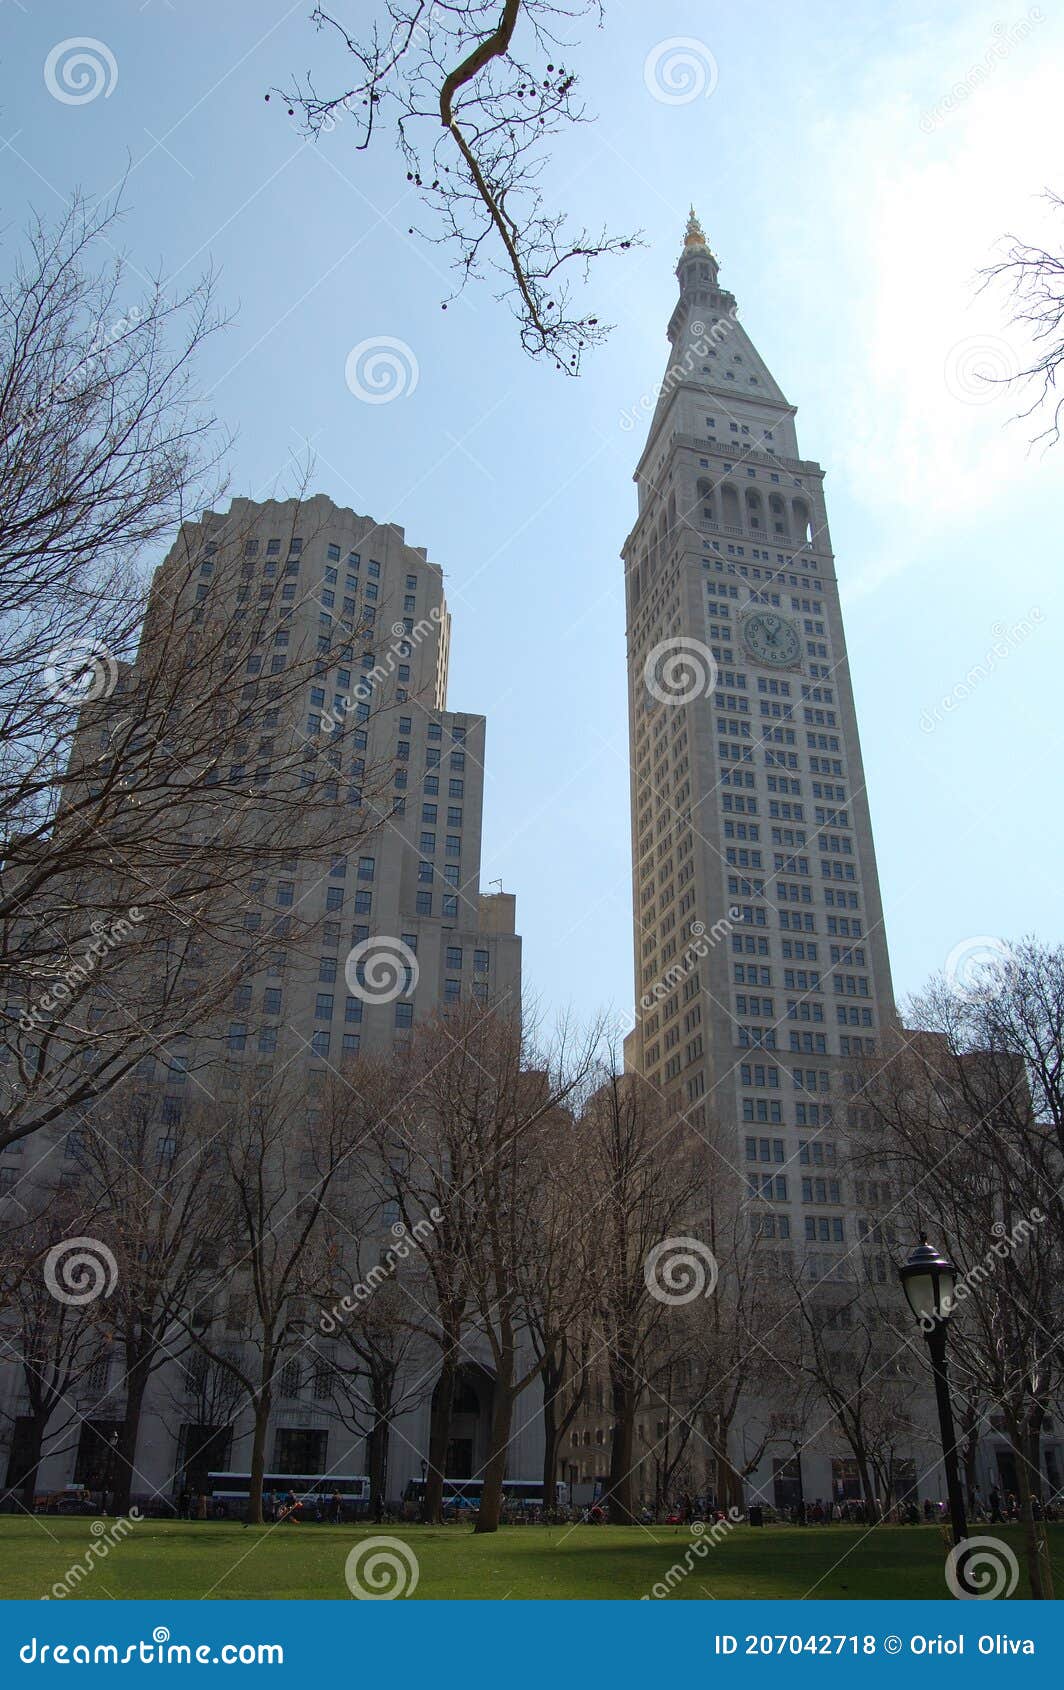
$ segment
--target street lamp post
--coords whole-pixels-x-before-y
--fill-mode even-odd
[[[960,1480],[956,1437],[948,1381],[947,1358],[947,1326],[953,1311],[953,1296],[957,1273],[954,1264],[925,1239],[897,1271],[910,1306],[927,1341],[935,1388],[947,1489],[955,1548],[968,1538],[963,1493]],[[963,1574],[958,1561],[958,1580],[963,1583]]]

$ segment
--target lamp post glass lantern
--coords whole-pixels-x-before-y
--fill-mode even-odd
[[[931,1327],[949,1319],[953,1311],[953,1297],[957,1274],[954,1264],[928,1243],[925,1239],[898,1271],[908,1301],[914,1315],[925,1332]]]
[[[927,1341],[935,1388],[945,1473],[955,1549],[967,1539],[967,1526],[960,1478],[956,1436],[949,1390],[946,1355],[948,1323],[952,1313],[957,1271],[953,1263],[924,1239],[898,1271],[909,1305]],[[964,1586],[966,1582],[965,1556],[960,1556],[957,1563],[958,1580]]]

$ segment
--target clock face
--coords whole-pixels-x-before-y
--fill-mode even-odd
[[[748,651],[757,661],[770,666],[784,667],[794,665],[799,659],[801,647],[798,631],[790,621],[774,612],[764,611],[749,615],[742,624],[741,632],[743,641]]]

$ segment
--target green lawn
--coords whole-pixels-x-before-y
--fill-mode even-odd
[[[419,1570],[415,1599],[640,1598],[677,1566],[683,1575],[673,1578],[669,1599],[750,1598],[943,1598],[943,1540],[938,1527],[883,1527],[867,1534],[857,1527],[735,1529],[701,1556],[689,1552],[696,1539],[685,1528],[509,1527],[492,1536],[475,1537],[467,1527],[373,1529],[314,1525],[246,1528],[237,1525],[143,1522],[99,1556],[109,1534],[94,1536],[88,1519],[0,1517],[0,1594],[5,1598],[40,1598],[95,1546],[90,1571],[71,1585],[68,1595],[86,1598],[349,1598],[344,1567],[351,1549],[373,1536],[399,1539],[414,1552]],[[1050,1528],[1058,1594],[1064,1594],[1064,1525]],[[1016,1553],[1022,1562],[1020,1532],[1012,1527],[992,1529]],[[1030,1594],[1022,1570],[1016,1597]]]

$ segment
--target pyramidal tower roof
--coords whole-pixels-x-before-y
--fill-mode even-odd
[[[736,298],[719,283],[720,264],[707,241],[701,222],[691,206],[676,272],[680,292],[666,329],[671,349],[648,436],[648,446],[679,391],[692,390],[712,397],[727,411],[744,399],[757,399],[793,412],[780,388],[738,318]]]

